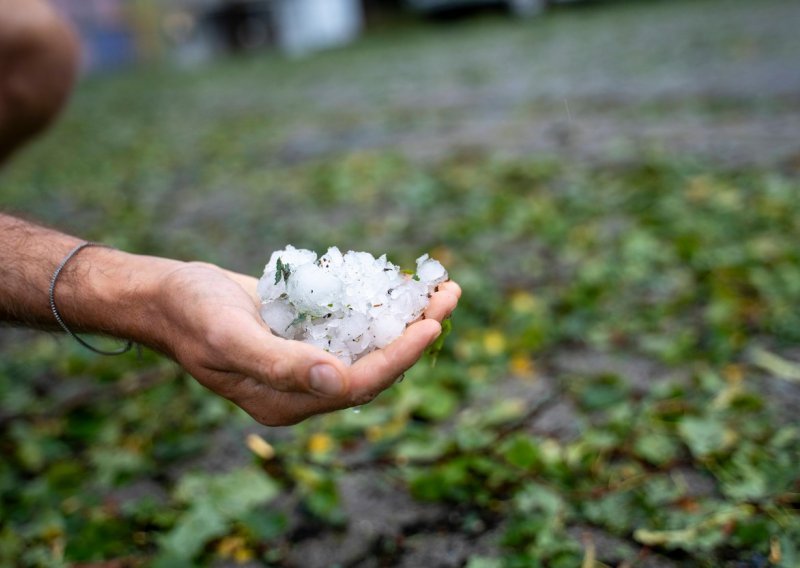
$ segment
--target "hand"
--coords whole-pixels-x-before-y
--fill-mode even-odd
[[[408,326],[403,335],[385,348],[373,352],[348,367],[331,354],[302,342],[282,339],[272,334],[259,315],[256,292],[256,279],[201,263],[188,263],[169,272],[162,282],[158,310],[162,324],[157,326],[158,346],[166,351],[203,385],[237,404],[261,424],[273,426],[294,424],[310,416],[369,402],[412,366],[441,332],[441,321],[453,311],[462,292],[455,282],[445,282],[432,297],[423,319]]]

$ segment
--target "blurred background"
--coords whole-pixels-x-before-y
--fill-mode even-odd
[[[83,78],[59,124],[0,171],[0,207],[135,252],[209,261],[258,276],[272,251],[286,246],[368,250],[408,267],[425,251],[442,261],[465,290],[452,333],[435,365],[425,358],[401,382],[362,409],[318,417],[291,428],[263,428],[157,355],[99,358],[60,336],[0,328],[0,566],[293,566],[521,567],[540,566],[755,567],[800,565],[800,248],[800,4],[793,0],[605,0],[568,2],[409,0],[58,0],[57,6],[78,28],[86,51]]]
[[[372,28],[379,22],[391,24],[402,18],[403,12],[434,17],[452,15],[482,8],[505,9],[509,15],[524,18],[543,14],[548,4],[543,0],[157,0],[54,0],[54,4],[77,26],[85,42],[88,69],[114,68],[135,62],[167,58],[186,64],[200,63],[222,53],[276,49],[291,55],[299,55],[354,42],[367,27]]]

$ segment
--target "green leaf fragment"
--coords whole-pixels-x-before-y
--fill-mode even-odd
[[[446,339],[452,331],[452,320],[448,318],[442,322],[442,332],[426,351],[432,358],[432,366],[435,366],[440,352],[443,348]]]
[[[173,558],[188,559],[194,557],[209,540],[222,536],[228,532],[230,521],[235,520],[250,512],[253,508],[274,498],[280,492],[277,484],[262,472],[252,467],[246,467],[223,475],[189,474],[180,481],[176,490],[175,497],[180,501],[191,503],[190,509],[180,517],[175,527],[161,539],[162,551]]]
[[[182,559],[191,558],[201,549],[208,540],[222,536],[227,530],[227,522],[221,513],[215,509],[210,501],[201,501],[195,505],[182,517],[177,525],[160,541],[165,552]]]
[[[500,449],[501,455],[511,464],[519,468],[528,469],[536,465],[540,462],[540,452],[534,440],[524,434],[520,434],[512,437],[504,443]]]
[[[699,418],[687,417],[679,424],[678,431],[694,456],[701,459],[710,454],[725,451],[732,441],[731,432],[721,420],[715,417],[705,417]]]
[[[307,319],[308,315],[308,314],[304,313],[300,313],[286,328],[286,330],[287,330],[295,325],[296,325],[303,322]]]
[[[289,265],[283,263],[281,258],[278,258],[276,262],[276,272],[274,284],[278,284],[282,279],[286,282],[288,282],[288,277],[290,276],[291,272]]]

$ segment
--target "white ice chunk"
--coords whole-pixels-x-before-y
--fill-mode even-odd
[[[425,254],[417,259],[417,275],[423,283],[437,285],[447,280],[448,274],[442,265],[436,260],[429,258],[429,254]]]
[[[260,311],[261,316],[264,321],[277,336],[287,338],[292,335],[289,330],[290,324],[294,321],[296,312],[288,302],[280,301],[262,304]]]
[[[328,272],[313,264],[307,264],[295,268],[288,279],[287,292],[291,303],[296,306],[300,313],[305,313],[316,316],[320,316],[330,312],[340,301],[342,285],[340,280]]]
[[[343,255],[337,247],[332,247],[318,259],[314,252],[287,246],[285,250],[273,252],[256,289],[263,303],[261,310],[262,317],[276,334],[289,338],[301,340],[327,351],[348,364],[376,349],[385,347],[402,334],[406,326],[421,316],[436,285],[447,279],[447,273],[441,264],[425,255],[418,259],[415,279],[405,275],[383,255],[377,259],[368,253],[350,251]]]
[[[277,263],[277,259],[280,258],[283,264],[292,268],[316,262],[317,256],[315,252],[304,249],[296,249],[290,245],[283,251],[278,251],[271,256],[270,261],[274,268]]]
[[[375,320],[372,324],[372,332],[374,336],[374,342],[377,348],[381,348],[385,347],[402,334],[406,326],[405,322],[390,315]]]
[[[335,271],[341,268],[344,261],[341,251],[336,247],[332,247],[319,259],[319,266],[324,269]]]

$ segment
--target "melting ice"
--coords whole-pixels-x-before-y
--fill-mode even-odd
[[[411,277],[403,273],[383,255],[377,259],[367,252],[349,252],[342,254],[338,248],[332,247],[321,257],[309,250],[297,249],[289,245],[283,250],[273,252],[258,285],[258,293],[262,301],[261,316],[277,336],[309,343],[330,352],[344,362],[350,364],[371,351],[384,347],[401,335],[407,325],[421,317],[436,286],[447,280],[448,274],[441,264],[426,254],[417,259],[416,273]]]

